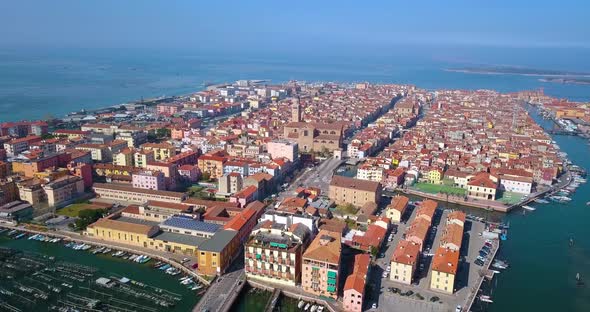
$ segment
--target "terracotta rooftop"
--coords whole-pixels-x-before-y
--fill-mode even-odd
[[[391,261],[408,265],[412,265],[416,264],[420,253],[421,249],[419,245],[412,242],[405,240],[399,242],[394,251]]]
[[[334,175],[330,184],[330,186],[333,186],[347,188],[360,190],[364,191],[375,192],[380,188],[380,183],[371,181],[365,180],[356,179],[342,176]]]
[[[409,200],[409,198],[405,196],[400,195],[393,197],[391,204],[387,207],[393,209],[394,209],[402,213],[403,215],[403,213],[407,207]]]
[[[456,275],[459,259],[459,252],[454,250],[439,247],[436,251],[432,261],[432,270],[435,271]]]
[[[303,257],[309,259],[321,262],[326,262],[331,264],[340,265],[341,249],[341,233],[334,232],[330,232],[325,230],[320,230],[320,231],[304,253]]]

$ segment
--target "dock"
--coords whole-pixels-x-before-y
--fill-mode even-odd
[[[281,290],[277,288],[275,288],[272,295],[270,300],[268,302],[264,310],[266,312],[272,312],[274,309],[278,301],[279,297],[281,293]]]
[[[484,265],[484,267],[479,271],[479,275],[477,285],[473,285],[475,286],[470,289],[470,292],[466,299],[466,303],[463,306],[462,311],[470,311],[484,280],[493,278],[494,273],[489,269],[494,260],[499,249],[500,241],[494,241],[492,253]]]

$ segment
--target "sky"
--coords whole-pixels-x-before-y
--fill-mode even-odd
[[[409,44],[422,45],[474,45],[481,46],[561,48],[575,47],[590,48],[590,20],[586,17],[590,9],[590,1],[501,0],[389,1],[317,1],[286,1],[274,0],[224,1],[172,0],[168,1],[118,0],[83,1],[79,0],[20,0],[16,1],[0,1],[0,47],[32,46],[51,47],[107,48],[147,48],[158,46],[205,50],[228,49],[281,49],[285,50],[314,49],[336,49],[353,46],[358,49]]]

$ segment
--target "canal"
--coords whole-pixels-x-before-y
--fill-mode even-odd
[[[590,311],[590,239],[590,228],[588,224],[590,209],[586,204],[590,199],[590,184],[586,183],[581,185],[573,195],[569,203],[532,204],[538,210],[523,215],[521,209],[504,216],[505,221],[511,223],[509,239],[503,243],[498,257],[510,261],[510,267],[495,278],[489,290],[494,303],[490,304],[477,303],[480,307],[492,312],[511,311]],[[556,142],[574,164],[590,170],[590,162],[588,141],[580,137],[572,136],[552,136]],[[547,130],[551,127],[551,121],[542,119],[536,112],[531,111],[531,116]],[[575,279],[578,272],[587,285],[579,287]],[[576,243],[570,247],[569,242],[571,237]]]
[[[0,237],[0,302],[6,302],[20,311],[50,311],[52,307],[64,306],[63,302],[75,303],[84,306],[91,300],[99,302],[95,311],[144,311],[148,312],[169,311],[190,311],[199,299],[197,291],[189,289],[178,281],[181,275],[171,276],[160,270],[153,268],[153,261],[142,264],[119,258],[112,257],[110,253],[95,255],[88,251],[79,251],[65,247],[63,243],[52,243],[29,240],[25,237],[20,239],[13,239],[5,232]],[[100,286],[95,282],[100,277],[115,279],[126,278],[130,280],[126,283],[112,283],[112,287]],[[0,307],[2,311],[9,309]]]

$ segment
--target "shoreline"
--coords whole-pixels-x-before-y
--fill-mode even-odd
[[[511,70],[504,71],[484,68],[480,69],[460,69],[446,68],[442,71],[470,74],[493,75],[511,75],[533,77],[539,77],[562,78],[590,78],[590,73],[566,73],[568,72],[560,73],[544,73],[541,71],[538,73],[534,73],[518,72],[518,70],[510,71]]]

